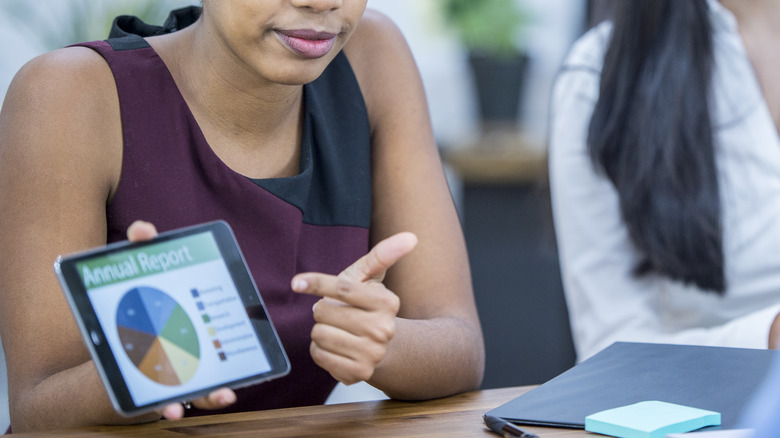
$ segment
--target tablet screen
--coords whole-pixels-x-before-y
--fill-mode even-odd
[[[146,411],[166,402],[180,400],[223,386],[237,386],[287,371],[287,362],[278,357],[283,351],[262,307],[262,303],[230,233],[218,232],[226,223],[215,224],[164,235],[148,243],[126,245],[74,257],[61,261],[63,276],[81,318],[87,344],[92,346],[120,411],[127,413]],[[87,300],[79,292],[83,287]],[[78,280],[73,288],[74,273]]]

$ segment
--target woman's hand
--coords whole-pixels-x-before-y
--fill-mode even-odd
[[[194,406],[200,409],[209,410],[224,408],[230,405],[236,401],[236,395],[231,389],[225,388],[221,388],[212,392],[206,396],[189,402]],[[174,403],[166,406],[158,413],[168,420],[176,420],[184,417],[185,409],[184,405],[178,403]]]
[[[214,391],[204,397],[191,401],[192,405],[200,409],[210,410],[223,408],[232,404],[236,401],[237,397],[231,389],[226,388],[222,388]],[[127,230],[128,241],[137,242],[153,239],[158,234],[154,225],[148,222],[140,221],[134,221]],[[170,420],[180,419],[184,417],[185,408],[182,404],[174,403],[167,406],[157,412],[162,416]]]
[[[408,232],[396,234],[380,242],[368,253],[336,276],[318,273],[304,273],[296,275],[292,280],[292,290],[322,297],[313,307],[315,324],[312,330],[310,352],[314,361],[339,381],[347,385],[370,379],[378,363],[384,358],[388,344],[395,334],[395,319],[400,307],[400,299],[382,283],[386,272],[393,264],[412,251],[417,243],[416,235]]]

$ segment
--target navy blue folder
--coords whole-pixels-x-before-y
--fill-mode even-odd
[[[763,380],[774,360],[780,360],[780,351],[769,350],[681,345],[618,342],[536,388],[490,411],[486,415],[503,418],[517,424],[536,425],[583,429],[586,416],[604,410],[649,400],[659,400],[719,412],[722,418],[721,429],[735,428],[743,409]]]

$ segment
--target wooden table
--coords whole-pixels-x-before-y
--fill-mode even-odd
[[[530,390],[534,386],[524,386],[471,392],[442,399],[420,402],[403,402],[388,400],[305,407],[188,418],[178,421],[160,421],[146,425],[102,427],[53,432],[46,434],[13,434],[19,437],[175,437],[181,438],[189,436],[228,437],[403,437],[471,437],[498,438],[496,434],[488,431],[482,421],[482,414]],[[573,437],[596,436],[583,431],[535,427],[523,427],[543,437]]]

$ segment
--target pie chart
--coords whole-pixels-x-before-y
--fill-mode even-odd
[[[118,334],[124,350],[129,358],[139,371],[152,380],[163,385],[173,386],[183,384],[193,377],[198,368],[200,360],[200,350],[198,337],[193,324],[184,309],[168,294],[152,287],[137,287],[126,292],[119,302],[116,315]]]

